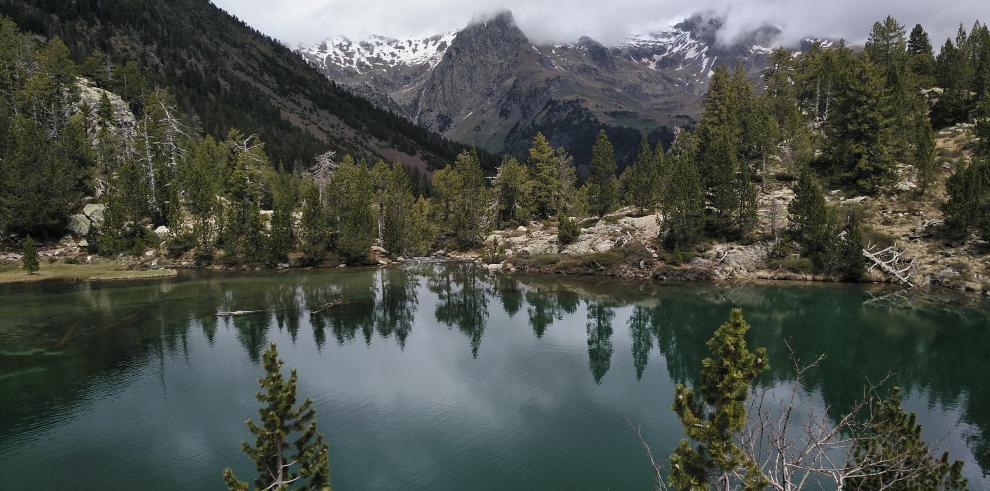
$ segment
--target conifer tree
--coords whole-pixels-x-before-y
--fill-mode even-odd
[[[253,482],[255,489],[261,490],[278,489],[330,490],[330,471],[328,461],[328,447],[322,434],[318,433],[314,410],[308,398],[297,407],[297,375],[295,369],[291,370],[289,378],[285,379],[281,372],[283,364],[273,343],[264,353],[263,364],[266,375],[258,381],[262,389],[256,396],[262,406],[259,410],[259,424],[249,419],[246,424],[256,440],[253,446],[246,442],[242,443],[242,449],[255,464],[259,476]],[[249,487],[248,483],[240,481],[228,467],[224,472],[224,481],[229,490],[246,491]]]
[[[946,40],[936,60],[937,81],[943,91],[938,101],[932,108],[932,123],[937,128],[942,128],[965,120],[971,107],[972,100],[971,95],[974,79],[974,71],[972,53],[965,29],[960,25],[955,42],[950,39]]]
[[[870,61],[878,65],[885,72],[899,69],[904,63],[907,50],[904,27],[891,16],[887,16],[884,21],[875,23],[870,34],[864,50]]]
[[[331,178],[330,188],[334,190],[330,206],[331,220],[335,229],[335,247],[345,260],[352,262],[361,262],[365,261],[376,236],[376,222],[372,205],[373,194],[370,170],[364,165],[355,163],[349,155],[344,157]]]
[[[207,136],[192,147],[190,155],[180,173],[182,185],[186,200],[186,208],[194,219],[194,232],[199,239],[201,248],[210,250],[215,239],[216,227],[214,217],[220,206],[218,199],[221,193],[221,171],[229,166],[230,155],[227,148],[215,141],[211,136]]]
[[[430,202],[422,195],[416,199],[410,214],[410,232],[408,242],[408,248],[410,253],[417,256],[425,256],[429,254],[437,233],[436,227],[432,220],[430,206]]]
[[[119,134],[113,108],[107,93],[103,91],[97,111],[96,159],[104,175],[107,175],[119,165],[119,161],[125,143]]]
[[[37,249],[37,245],[33,239],[29,236],[24,240],[22,250],[22,268],[30,275],[36,273],[39,269],[39,261]]]
[[[740,142],[741,127],[738,120],[737,94],[728,71],[724,65],[719,65],[712,75],[705,101],[704,111],[697,132],[699,144],[698,164],[703,177],[708,201],[712,207],[714,228],[721,232],[731,228],[731,213],[736,201],[734,189],[735,177],[738,167],[738,149]]]
[[[378,163],[373,171],[376,176],[374,180],[378,183],[375,202],[378,214],[379,236],[383,247],[396,257],[404,254],[412,239],[411,216],[415,200],[412,194],[408,171],[400,164],[390,164]]]
[[[947,200],[943,206],[943,212],[945,216],[945,223],[948,230],[955,235],[964,236],[974,229],[990,232],[990,197],[990,166],[985,158],[977,157],[967,164],[964,159],[957,163],[955,173],[946,181]],[[990,233],[984,235],[990,238]]]
[[[884,83],[877,68],[867,61],[852,61],[848,75],[839,84],[835,107],[826,127],[827,158],[836,176],[843,181],[854,185],[863,191],[871,193],[879,191],[892,179],[894,167],[892,123],[890,117],[889,98],[885,92]]]
[[[822,187],[811,169],[806,166],[800,172],[798,181],[794,188],[795,196],[788,206],[792,233],[795,239],[801,245],[802,254],[808,257],[814,257],[825,249],[826,241],[830,239],[825,236],[827,232],[827,208]]]
[[[659,168],[657,158],[654,154],[644,133],[641,140],[640,149],[635,162],[623,172],[623,178],[627,178],[627,195],[626,199],[628,203],[638,208],[641,214],[658,205],[657,189]]]
[[[978,139],[977,146],[977,152],[983,156],[990,158],[990,96],[983,99],[978,107],[978,116],[974,130],[975,134]]]
[[[266,262],[270,267],[286,260],[294,244],[294,236],[292,224],[292,214],[296,207],[298,198],[295,184],[290,175],[272,175],[270,186],[272,190],[272,212],[267,245],[268,256]]]
[[[734,435],[743,428],[746,420],[746,397],[755,378],[769,367],[766,348],[758,348],[754,353],[748,349],[745,336],[750,326],[744,321],[741,310],[733,309],[729,321],[722,325],[706,343],[712,356],[702,361],[700,385],[693,389],[678,383],[675,390],[674,408],[689,439],[682,440],[671,457],[671,482],[676,489],[693,490],[710,489],[715,485],[723,489],[732,489],[732,483],[740,484],[743,489],[761,489],[767,484],[757,463],[748,458],[735,442]]]
[[[934,52],[928,34],[919,23],[912,30],[907,45],[908,58],[907,62],[909,69],[917,79],[919,86],[924,88],[931,87],[935,82],[935,61]]]
[[[592,149],[592,155],[589,174],[587,182],[589,205],[589,212],[601,217],[614,209],[617,203],[618,185],[616,177],[616,164],[613,146],[602,128],[598,134],[596,141]]]
[[[556,160],[556,153],[542,133],[538,132],[535,136],[529,151],[529,158],[528,163],[534,174],[533,192],[534,208],[535,213],[544,218],[552,216],[559,210],[559,203],[557,193],[561,178]]]
[[[326,206],[321,200],[317,184],[310,179],[303,182],[301,195],[302,205],[300,220],[300,248],[309,263],[319,263],[324,259],[330,247],[332,236],[332,231]]]
[[[913,133],[914,152],[911,159],[917,171],[919,191],[922,195],[927,195],[936,177],[937,168],[935,159],[936,155],[936,142],[934,132],[928,117],[917,117],[915,120],[915,126]]]
[[[661,204],[661,243],[669,250],[686,250],[694,246],[700,239],[704,224],[704,191],[695,160],[697,153],[697,139],[690,133],[680,132],[671,149],[669,160],[669,180],[664,189]]]
[[[70,211],[82,196],[78,188],[79,167],[71,159],[62,146],[74,143],[67,140],[53,141],[48,138],[43,127],[26,115],[19,114],[10,119],[4,139],[5,155],[0,160],[0,224],[7,233],[24,232],[44,236],[53,235],[59,233]]]
[[[513,158],[507,158],[497,170],[493,183],[493,195],[496,205],[496,218],[498,226],[502,226],[526,223],[532,217],[531,206],[531,199],[534,183],[530,178],[528,168]]]
[[[444,225],[445,230],[452,238],[456,247],[469,247],[480,243],[485,225],[485,213],[488,199],[484,176],[476,153],[465,151],[458,155],[453,164],[434,173],[433,184],[436,205],[434,211]]]
[[[888,489],[901,491],[924,490],[952,491],[968,489],[966,480],[962,476],[963,461],[950,461],[946,451],[939,458],[932,454],[921,433],[922,426],[917,422],[915,414],[906,412],[901,406],[902,392],[899,388],[894,388],[888,398],[874,400],[869,419],[856,439],[856,446],[847,465],[852,468],[863,467],[846,484],[852,489]]]

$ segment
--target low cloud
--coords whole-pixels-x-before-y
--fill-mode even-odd
[[[891,13],[909,29],[919,22],[928,30],[936,49],[963,23],[968,30],[975,20],[990,21],[990,8],[985,0],[954,0],[935,4],[929,0],[834,0],[830,2],[813,2],[805,0],[610,0],[476,0],[470,3],[459,0],[421,0],[413,2],[392,0],[212,0],[218,5],[256,28],[290,45],[311,44],[335,35],[358,39],[374,34],[398,37],[442,32],[462,27],[471,20],[502,10],[511,10],[520,28],[535,42],[570,42],[587,35],[607,45],[619,44],[631,33],[648,31],[671,24],[696,12],[711,11],[724,16],[723,42],[738,34],[768,23],[782,28],[781,43],[789,44],[808,36],[843,38],[853,42],[863,42],[873,23]]]

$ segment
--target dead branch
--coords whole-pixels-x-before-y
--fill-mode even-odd
[[[890,277],[894,278],[903,284],[913,288],[914,286],[911,280],[915,270],[915,258],[907,262],[903,256],[903,251],[898,250],[895,246],[890,246],[881,250],[870,242],[866,248],[862,249],[862,254],[872,262],[868,270],[871,271],[878,269],[884,272]]]

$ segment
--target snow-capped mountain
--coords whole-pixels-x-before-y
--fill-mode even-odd
[[[494,151],[523,154],[535,132],[542,131],[554,144],[569,147],[579,164],[588,161],[594,134],[605,126],[617,149],[620,163],[630,161],[644,132],[654,139],[668,137],[672,127],[689,124],[698,113],[709,78],[717,64],[741,65],[754,80],[762,73],[779,30],[771,26],[758,29],[728,45],[717,41],[720,19],[698,14],[666,29],[633,35],[620,46],[605,46],[587,37],[572,43],[549,45],[532,44],[514,22],[511,13],[504,12],[456,31],[437,35],[397,39],[375,36],[357,42],[337,37],[297,52],[332,80],[369,99],[447,137]]]
[[[400,65],[415,66],[427,65],[432,68],[441,61],[444,53],[458,32],[453,32],[425,37],[414,37],[403,39],[397,39],[374,35],[365,40],[354,42],[346,38],[340,37],[329,39],[315,46],[298,51],[317,67],[352,71],[357,76],[369,71],[390,69]]]

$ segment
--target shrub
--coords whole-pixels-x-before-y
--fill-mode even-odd
[[[776,259],[769,262],[770,266],[774,268],[796,273],[805,274],[811,274],[815,272],[816,268],[812,260],[807,257],[787,257],[789,258]]]
[[[558,220],[558,240],[561,245],[565,245],[570,244],[576,241],[580,234],[580,228],[576,221],[564,215],[561,215]]]
[[[500,242],[497,238],[493,238],[490,242],[486,243],[485,247],[482,252],[481,259],[486,264],[497,264],[503,262],[505,259],[505,248],[504,243]]]
[[[196,247],[197,243],[196,237],[191,233],[181,233],[169,241],[167,245],[167,251],[170,257],[177,258]]]

